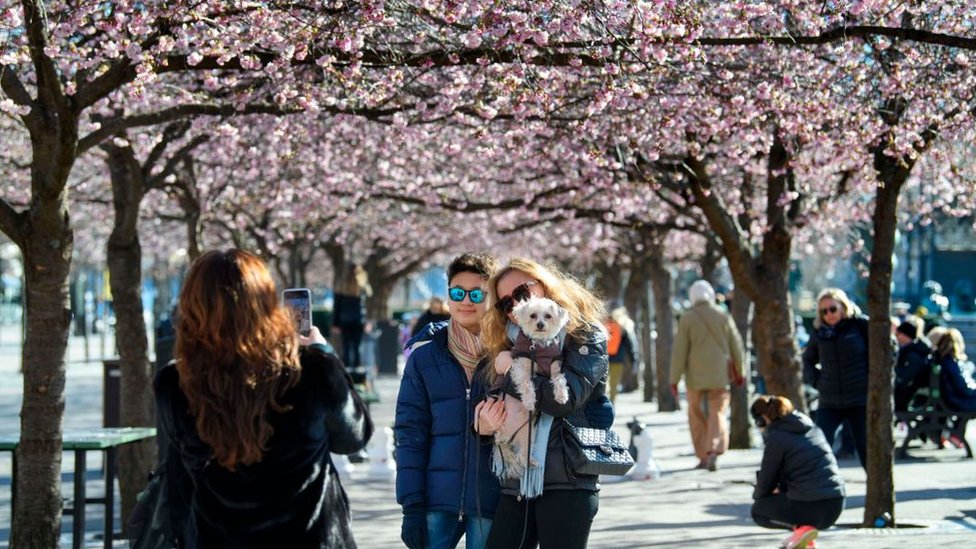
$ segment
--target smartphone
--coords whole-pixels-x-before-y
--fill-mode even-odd
[[[301,335],[305,336],[309,335],[312,324],[311,317],[311,294],[309,289],[303,288],[290,288],[283,291],[282,297],[284,305],[291,311],[297,330]]]

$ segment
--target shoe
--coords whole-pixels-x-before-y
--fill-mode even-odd
[[[717,455],[711,452],[706,459],[706,462],[708,471],[713,472],[717,471],[718,467],[717,466]]]
[[[819,533],[817,529],[808,525],[802,525],[793,529],[792,533],[784,542],[782,547],[786,549],[805,549],[817,546],[809,544],[815,540]]]
[[[703,469],[707,469],[708,465],[707,459],[705,460],[700,460],[698,464],[693,468],[696,470]]]
[[[961,438],[957,434],[952,434],[947,439],[950,444],[956,448],[960,449],[964,448],[964,444]]]

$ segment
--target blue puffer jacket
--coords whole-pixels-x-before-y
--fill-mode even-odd
[[[478,437],[472,428],[475,404],[486,393],[483,381],[485,362],[480,365],[470,386],[460,364],[448,351],[447,336],[447,321],[431,325],[408,343],[407,348],[426,340],[430,341],[415,349],[408,358],[397,400],[395,423],[397,475],[396,484],[397,502],[404,506],[420,503],[429,511],[443,511],[493,517],[498,501],[500,486],[490,469],[492,442],[490,437]]]

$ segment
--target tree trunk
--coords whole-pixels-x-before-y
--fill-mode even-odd
[[[593,266],[594,278],[594,287],[598,295],[602,296],[606,301],[614,301],[619,299],[623,285],[623,270],[618,266],[605,261],[601,261]]]
[[[105,145],[112,186],[115,218],[112,232],[108,240],[107,259],[116,316],[116,337],[121,369],[120,392],[120,414],[122,426],[143,427],[155,425],[154,401],[152,391],[153,370],[148,354],[147,332],[141,295],[142,257],[138,229],[139,209],[144,193],[143,169],[129,146]],[[148,440],[121,447],[119,451],[118,474],[121,498],[121,517],[128,517],[134,505],[137,494],[145,487],[148,475],[155,466],[157,454],[154,441]]]
[[[867,482],[863,526],[872,526],[875,519],[887,512],[895,520],[895,489],[893,479],[893,456],[894,442],[891,427],[893,418],[891,398],[892,374],[893,367],[889,313],[891,280],[893,267],[892,263],[895,241],[897,205],[900,192],[915,162],[908,158],[897,158],[884,154],[887,142],[883,141],[874,151],[874,166],[881,184],[877,186],[874,211],[872,217],[874,235],[867,290],[869,322],[869,378],[867,408],[867,457],[866,462]]]
[[[647,303],[649,297],[646,277],[640,275],[636,266],[630,268],[630,275],[624,288],[623,305],[626,309],[630,318],[635,320],[639,318],[638,313],[642,308],[642,303]],[[641,372],[641,360],[637,360],[635,364],[629,365],[622,371],[621,382],[625,392],[634,391],[640,388]],[[634,341],[633,345],[637,346],[640,342]]]
[[[641,357],[643,365],[643,402],[651,402],[655,399],[659,385],[656,378],[656,360],[655,343],[653,335],[654,331],[654,320],[652,312],[651,301],[654,297],[651,287],[649,271],[645,261],[641,262],[640,268],[633,271],[632,276],[638,276],[645,288],[645,295],[638,304],[638,313],[636,317],[638,321]]]
[[[77,119],[65,113],[48,113],[47,118],[41,115],[44,135],[32,134],[31,193],[30,206],[22,219],[21,232],[9,235],[20,246],[24,263],[25,297],[25,329],[22,356],[23,386],[19,444],[16,450],[17,477],[13,488],[17,503],[11,527],[10,544],[11,549],[58,547],[62,512],[61,489],[61,467],[65,377],[65,361],[70,323],[69,275],[73,241],[73,231],[70,223],[66,183],[74,161],[77,141]]]
[[[730,448],[735,449],[747,449],[752,447],[752,441],[748,409],[750,405],[749,399],[751,374],[750,329],[749,317],[752,303],[746,295],[736,293],[731,302],[731,313],[739,332],[742,337],[745,352],[744,375],[747,382],[741,387],[732,386],[731,395]]]
[[[670,363],[674,340],[675,323],[671,303],[673,298],[672,287],[672,276],[669,270],[664,266],[663,250],[660,244],[656,243],[648,247],[651,252],[649,256],[649,272],[654,294],[654,303],[655,325],[657,336],[655,343],[655,356],[658,405],[659,411],[675,411],[679,409],[678,403],[670,389]]]
[[[373,291],[366,301],[367,317],[373,321],[387,320],[390,318],[388,305],[390,298],[394,291],[399,278],[395,279],[381,278],[376,284],[371,286]]]

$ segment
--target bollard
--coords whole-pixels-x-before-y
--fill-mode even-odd
[[[369,444],[368,454],[369,462],[369,467],[367,475],[369,479],[392,481],[395,479],[396,473],[395,464],[393,458],[393,433],[391,428],[385,427],[374,432],[372,439]]]

